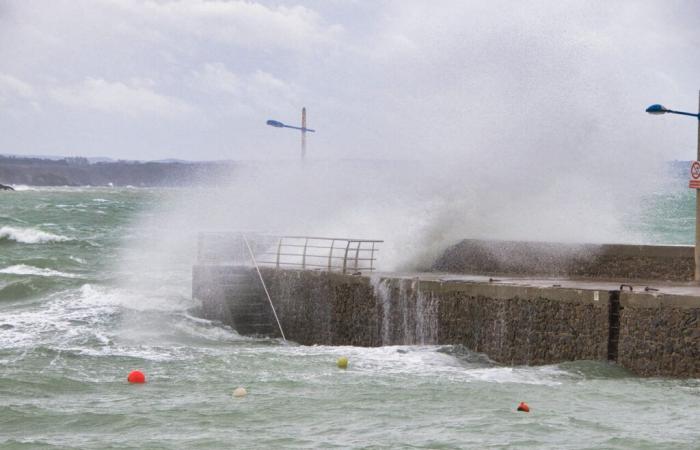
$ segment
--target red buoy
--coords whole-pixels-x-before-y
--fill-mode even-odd
[[[530,411],[529,406],[524,402],[520,402],[520,403],[517,408],[517,411],[528,412]]]
[[[131,372],[128,375],[127,379],[129,383],[144,383],[146,382],[145,375],[141,371],[135,370]]]

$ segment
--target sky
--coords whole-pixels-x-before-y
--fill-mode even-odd
[[[0,0],[0,153],[107,157],[146,160],[173,158],[192,160],[287,160],[299,157],[299,133],[265,126],[267,118],[298,125],[302,105],[308,108],[309,126],[318,130],[308,138],[311,159],[469,160],[526,166],[553,162],[552,168],[601,162],[623,168],[638,158],[648,162],[694,158],[697,128],[691,117],[645,115],[647,105],[658,102],[674,109],[697,112],[700,82],[697,44],[700,40],[700,3],[696,1],[411,1],[310,0],[306,1],[112,0]]]

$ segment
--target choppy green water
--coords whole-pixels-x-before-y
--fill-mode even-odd
[[[136,221],[178,192],[131,189],[68,188],[27,190],[0,196],[0,448],[215,448],[344,447],[367,448],[700,448],[700,382],[696,380],[641,379],[605,363],[582,362],[540,367],[502,367],[480,355],[452,346],[361,348],[305,347],[272,340],[244,338],[228,328],[197,318],[190,292],[191,250],[159,249],[171,263],[156,267],[139,260],[139,241],[159,232]],[[658,195],[633,223],[637,231],[654,242],[688,243],[692,240],[693,196],[681,191]],[[126,374],[135,368],[146,372],[149,383],[139,386],[126,384]],[[345,371],[335,368],[335,359],[346,354],[351,366]],[[240,385],[249,391],[247,398],[233,399],[230,393]],[[533,410],[528,414],[514,412],[519,401],[527,401]]]

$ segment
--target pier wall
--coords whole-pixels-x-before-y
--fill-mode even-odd
[[[494,360],[506,364],[547,364],[576,360],[606,360],[609,353],[609,292],[502,285],[483,283],[424,280],[405,278],[373,278],[314,271],[263,269],[263,275],[287,338],[302,344],[376,346],[387,345],[440,344],[461,344],[472,350],[485,353]],[[195,270],[194,287],[195,298],[201,301],[208,318],[215,318],[236,327],[233,309],[240,308],[235,292],[218,289],[205,289],[200,286],[213,280],[209,273],[223,273],[217,266],[196,266]],[[236,278],[247,271],[251,280],[258,276],[251,268],[236,268]]]
[[[529,286],[454,280],[428,280],[415,278],[354,276],[317,271],[285,270],[263,268],[262,272],[287,338],[302,344],[372,346],[391,345],[440,344],[463,345],[471,350],[484,353],[497,362],[510,365],[536,365],[578,360],[611,360],[637,374],[647,376],[700,377],[700,297],[637,292]],[[199,265],[194,268],[193,296],[201,302],[204,317],[229,324],[243,334],[280,335],[254,268],[234,266]]]
[[[610,360],[642,376],[700,377],[700,293],[687,289],[653,292],[620,290],[625,286],[602,279],[623,279],[686,280],[693,276],[693,247],[605,245],[601,246],[481,241],[467,240],[448,250],[435,264],[435,269],[490,275],[508,274],[581,277],[585,280],[570,282],[568,287],[535,280],[512,279],[502,282],[479,276],[445,276],[426,274],[416,277],[389,275],[368,277],[316,271],[261,268],[287,338],[302,344],[373,346],[389,345],[440,344],[462,345],[504,364],[548,364],[577,360]],[[215,262],[194,266],[193,296],[202,303],[202,316],[230,325],[242,334],[278,336],[279,331],[255,270],[249,267]]]
[[[435,262],[431,269],[443,272],[495,275],[553,276],[611,279],[638,279],[668,281],[692,281],[694,274],[693,246],[630,245],[616,244],[574,244],[535,242],[497,241],[466,239],[447,249]]]
[[[658,296],[654,294],[622,292],[620,296],[620,330],[617,363],[638,374],[647,376],[700,377],[700,298],[687,296]]]

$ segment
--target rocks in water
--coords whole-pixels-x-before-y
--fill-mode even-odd
[[[10,191],[14,191],[14,188],[11,187],[6,185],[0,184],[0,190]]]

